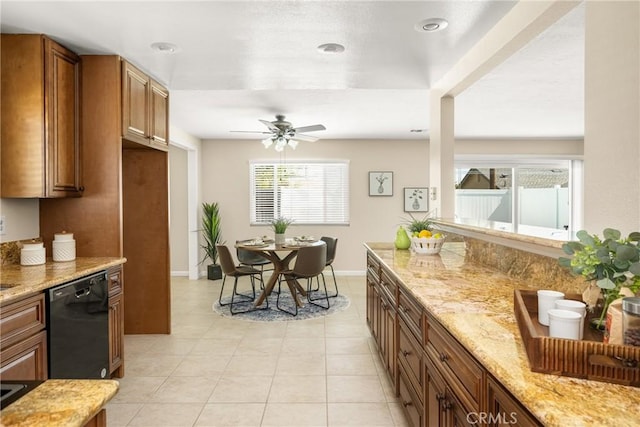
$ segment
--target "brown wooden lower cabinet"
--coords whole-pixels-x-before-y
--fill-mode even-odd
[[[48,378],[47,363],[47,337],[45,329],[46,320],[45,315],[44,293],[31,295],[14,302],[3,304],[0,308],[0,377],[6,380],[44,380]]]
[[[397,393],[408,423],[413,427],[496,426],[537,426],[541,425],[474,357],[422,305],[418,303],[402,283],[393,279],[394,275],[369,252],[367,256],[367,321],[389,375],[394,381]]]

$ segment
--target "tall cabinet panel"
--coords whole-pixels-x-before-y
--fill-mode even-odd
[[[80,135],[80,58],[72,52],[45,36],[29,34],[2,34],[2,47],[1,129],[2,137],[1,160],[1,197],[43,198],[76,197],[82,195],[82,171]]]
[[[150,144],[132,143],[123,137],[123,112],[125,103],[122,96],[126,78],[123,72],[123,60],[117,56],[82,56],[82,81],[84,98],[82,114],[84,148],[83,159],[85,166],[85,197],[75,200],[47,200],[40,203],[41,233],[49,247],[54,233],[64,229],[75,233],[77,256],[124,256],[128,260],[123,266],[123,276],[126,280],[126,289],[123,293],[124,332],[128,334],[170,333],[170,309],[168,199],[168,155],[166,151],[153,149]],[[140,168],[140,175],[130,173],[131,166]],[[130,151],[140,151],[139,155],[129,156]],[[130,161],[135,156],[136,162]]]

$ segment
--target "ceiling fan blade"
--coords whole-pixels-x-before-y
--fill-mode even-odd
[[[317,131],[326,130],[325,126],[320,124],[316,125],[304,126],[302,127],[292,129],[297,133],[298,132],[302,132]]]
[[[280,131],[280,129],[272,123],[268,121],[259,119],[259,121],[269,128],[271,131],[278,132]]]
[[[318,138],[313,136],[296,133],[295,133],[293,137],[293,139],[306,142],[314,142],[320,139]]]
[[[271,132],[261,131],[233,131],[233,130],[229,132],[238,133],[246,133],[263,134],[271,134]]]

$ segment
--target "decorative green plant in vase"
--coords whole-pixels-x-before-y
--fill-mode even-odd
[[[292,224],[294,220],[287,218],[283,217],[279,217],[271,220],[271,226],[275,234],[275,244],[280,245],[285,243],[285,237],[284,235],[288,226]]]
[[[603,230],[603,239],[584,230],[579,231],[576,236],[580,241],[571,241],[564,244],[561,249],[572,258],[562,257],[558,258],[560,265],[569,268],[574,274],[583,276],[587,281],[594,282],[599,289],[603,299],[603,308],[602,313],[595,326],[600,329],[604,326],[604,317],[611,302],[623,296],[622,289],[627,288],[634,294],[640,290],[640,232],[633,232],[623,239],[619,230],[608,228]]]

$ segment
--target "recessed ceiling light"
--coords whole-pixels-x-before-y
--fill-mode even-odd
[[[415,30],[419,32],[432,32],[439,31],[444,29],[448,26],[448,22],[444,19],[438,18],[431,18],[419,22],[414,26]]]
[[[335,43],[326,43],[318,46],[317,49],[319,52],[327,54],[336,54],[344,52],[345,48],[343,45]]]
[[[161,53],[170,54],[176,53],[179,49],[177,45],[171,43],[165,42],[157,42],[152,44],[151,43],[151,48],[156,51]]]
[[[411,129],[410,132],[415,133],[419,133],[428,132],[428,129]]]

